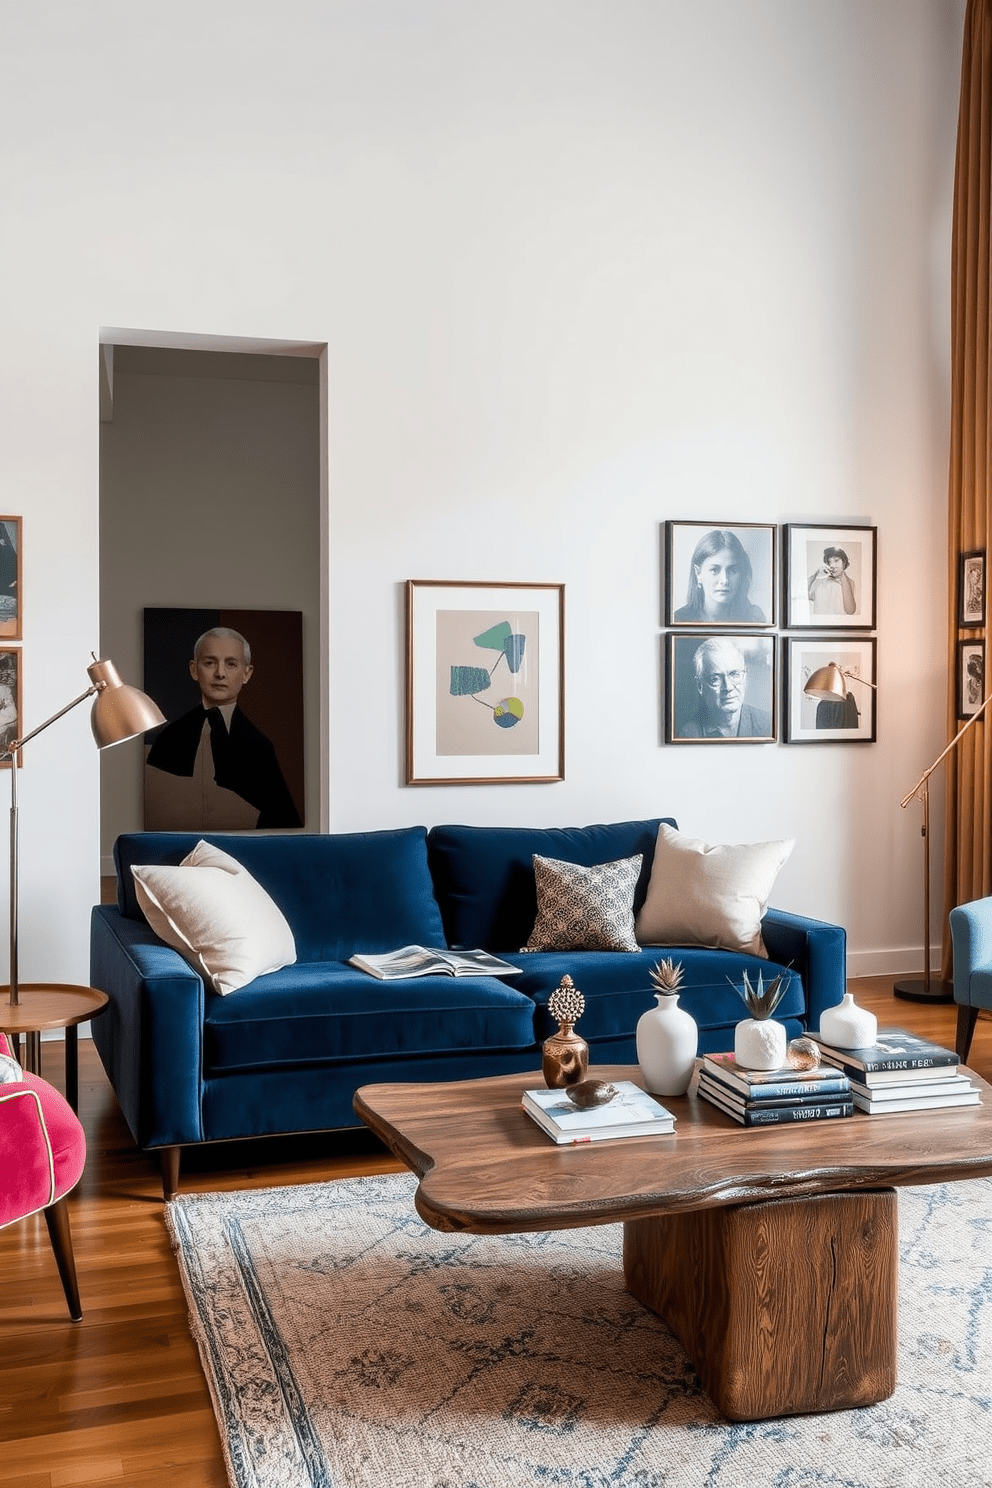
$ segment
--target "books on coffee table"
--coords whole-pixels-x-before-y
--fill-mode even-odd
[[[788,1067],[767,1071],[753,1071],[740,1066],[731,1053],[704,1055],[701,1072],[739,1098],[756,1102],[791,1101],[801,1096],[811,1095],[819,1098],[828,1096],[849,1095],[851,1087],[849,1077],[836,1067],[828,1065],[801,1071]]]
[[[837,1092],[794,1090],[792,1094],[779,1095],[773,1098],[751,1097],[735,1092],[712,1075],[704,1058],[698,1081],[698,1094],[743,1126],[757,1127],[841,1118],[853,1115],[854,1105],[849,1086]]]
[[[675,1119],[673,1114],[631,1081],[616,1081],[617,1096],[605,1105],[582,1110],[570,1101],[564,1090],[547,1088],[527,1090],[522,1094],[522,1108],[558,1145],[575,1144],[624,1137],[667,1134],[674,1131]]]
[[[852,1082],[852,1097],[857,1108],[871,1114],[890,1114],[902,1111],[955,1108],[980,1104],[980,1094],[967,1076],[961,1075],[949,1080],[929,1080],[871,1088]]]
[[[503,976],[519,974],[521,969],[482,950],[451,951],[447,949],[427,948],[417,945],[410,945],[392,952],[381,954],[354,954],[349,963],[377,978],[389,980],[434,975],[469,976]]]
[[[857,1109],[872,1115],[896,1114],[900,1112],[955,1108],[980,1104],[980,1097],[968,1074],[960,1071],[957,1053],[901,1029],[880,1029],[875,1044],[869,1048],[843,1050],[829,1045],[815,1035],[824,1059],[836,1070],[846,1072],[851,1081],[852,1097]]]

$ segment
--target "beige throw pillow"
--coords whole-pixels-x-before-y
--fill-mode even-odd
[[[290,926],[272,898],[237,860],[202,839],[178,867],[157,865],[132,866],[137,899],[153,930],[161,939],[188,958],[219,994],[227,995],[262,975],[296,962],[295,943]]]
[[[759,928],[776,877],[795,845],[794,839],[753,844],[711,846],[663,824],[659,830],[647,895],[635,926],[640,945],[694,945],[723,948],[768,958]]]

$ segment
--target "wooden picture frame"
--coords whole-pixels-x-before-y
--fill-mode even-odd
[[[22,737],[22,653],[20,647],[0,647],[0,753],[9,750],[12,744]],[[0,767],[9,768],[12,763],[11,757],[0,759]]]
[[[775,742],[777,735],[777,636],[720,632],[683,634],[668,632],[665,698],[665,737],[668,744],[746,744]]]
[[[847,636],[786,637],[785,663],[784,740],[785,744],[875,743],[877,725],[876,638]],[[832,662],[836,664],[850,683],[844,700],[829,701],[810,697],[803,690],[811,676]]]
[[[877,528],[870,526],[842,526],[786,524],[783,541],[786,602],[786,629],[843,629],[875,630],[876,623]]]
[[[23,639],[22,570],[22,518],[18,516],[0,516],[0,641]]]
[[[956,659],[956,716],[959,721],[966,721],[979,712],[985,699],[985,641],[959,638],[957,642]]]
[[[674,627],[707,629],[774,627],[776,622],[777,594],[776,548],[777,528],[774,524],[671,521],[665,522],[665,624]]]
[[[985,582],[986,555],[984,550],[971,550],[960,555],[958,577],[958,625],[964,629],[985,626],[986,599]]]
[[[564,584],[411,580],[407,581],[406,783],[415,785],[542,783],[564,779]]]

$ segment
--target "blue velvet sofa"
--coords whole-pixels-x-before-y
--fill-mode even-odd
[[[122,836],[115,845],[117,904],[93,909],[90,983],[108,993],[109,1007],[93,1024],[93,1037],[134,1138],[141,1147],[160,1150],[166,1195],[178,1186],[180,1150],[188,1144],[358,1126],[351,1102],[357,1088],[368,1082],[449,1080],[540,1069],[540,1042],[557,1027],[546,1010],[549,996],[567,971],[586,998],[579,1030],[591,1047],[591,1063],[636,1062],[635,1023],[654,1000],[648,973],[662,955],[674,954],[686,970],[681,1002],[699,1024],[701,1052],[732,1048],[733,1027],[743,1017],[741,1000],[727,978],[792,968],[791,986],[777,1014],[794,1034],[818,1025],[821,1009],[839,1003],[845,990],[845,931],[840,927],[771,909],[761,924],[770,961],[720,950],[520,952],[533,926],[537,909],[533,853],[587,866],[643,854],[634,909],[646,895],[660,819],[561,829],[444,826],[353,834],[207,837],[242,863],[282,909],[296,939],[297,961],[226,996],[217,995],[184,958],[156,937],[139,908],[130,867],[141,864],[178,864],[200,838],[192,833],[139,833]],[[489,949],[523,969],[511,979],[438,977],[381,982],[346,964],[354,952],[386,952],[408,943]]]

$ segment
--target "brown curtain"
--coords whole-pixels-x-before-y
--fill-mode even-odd
[[[965,22],[955,174],[951,277],[951,421],[949,474],[949,677],[956,679],[960,553],[975,550],[986,551],[986,591],[992,571],[989,553],[992,433],[989,368],[992,355],[992,321],[990,317],[992,261],[992,0],[968,0]],[[992,893],[992,726],[987,712],[946,759],[945,812],[944,976],[951,974],[947,916],[951,907]],[[952,681],[948,703],[948,739],[956,729],[956,682]],[[967,638],[983,641],[985,631],[969,628]],[[989,672],[986,665],[985,690],[989,690]]]

